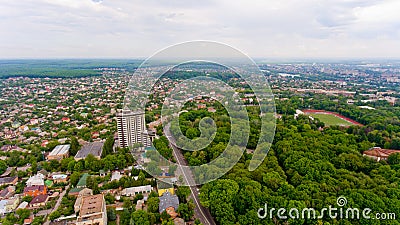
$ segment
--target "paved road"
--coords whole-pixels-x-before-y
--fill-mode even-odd
[[[42,210],[37,213],[36,212],[36,216],[46,216],[50,214],[51,213],[51,209],[47,209],[49,210]]]
[[[66,186],[64,190],[60,195],[59,199],[58,199],[54,208],[52,212],[56,211],[60,205],[63,197],[65,196],[66,192],[69,187],[69,186],[70,185]]]
[[[170,133],[169,128],[170,124],[167,124],[165,128],[165,134],[168,138],[170,142],[171,147],[173,150],[173,154],[175,158],[180,166],[178,168],[179,172],[177,173],[181,173],[187,184],[195,184],[192,172],[187,168],[181,166],[187,166],[188,164],[180,150],[176,147],[175,142],[173,138]],[[199,194],[199,186],[192,185],[194,186],[189,186],[189,187],[191,191],[191,196],[190,196],[193,200],[196,206],[194,210],[195,216],[197,218],[205,225],[214,225],[216,224],[208,209],[200,205]]]
[[[55,211],[57,210],[61,203],[62,199],[66,193],[66,190],[70,187],[68,186],[70,185],[66,186],[64,190],[60,195],[55,205],[55,207],[47,214],[50,214]],[[46,225],[47,225],[51,222],[47,219],[45,223],[43,224]]]

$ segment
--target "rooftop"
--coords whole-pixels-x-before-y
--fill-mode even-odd
[[[164,178],[162,179],[157,180],[157,189],[166,189],[173,188],[173,184],[171,184],[176,182],[175,178]]]
[[[93,142],[85,145],[81,148],[75,156],[75,159],[80,159],[85,158],[90,154],[96,157],[101,157],[102,152],[103,148],[104,142]]]
[[[90,174],[87,173],[83,174],[77,184],[78,189],[79,188],[82,187],[86,187],[86,183],[87,179],[89,176],[89,175]]]
[[[7,184],[7,183],[11,183],[16,179],[18,178],[16,177],[2,177],[4,178],[0,178],[0,185]]]
[[[384,149],[378,148],[380,147],[377,147],[373,148],[363,152],[364,155],[372,156],[377,157],[384,158],[388,158],[389,156],[390,155],[396,153],[400,153],[400,150]]]
[[[96,213],[103,212],[103,204],[104,204],[103,200],[103,196],[102,194],[98,194],[98,195],[83,197],[80,210],[80,214],[78,215],[82,216],[80,217]]]
[[[70,145],[68,144],[66,145],[57,145],[49,155],[50,156],[63,155],[67,153],[68,153],[69,149],[70,149]]]
[[[179,200],[177,196],[175,195],[173,195],[169,192],[165,192],[160,198],[159,196],[160,201],[159,206],[159,212],[161,213],[167,209],[167,208],[172,207],[176,210],[177,210],[179,204]]]
[[[36,204],[46,202],[48,198],[48,195],[39,195],[35,197],[34,197],[30,203],[31,204]]]
[[[122,191],[122,194],[128,195],[132,193],[144,193],[151,192],[152,190],[152,189],[151,185],[147,185],[145,186],[131,187],[127,188]]]
[[[59,179],[66,179],[68,176],[65,174],[56,174],[51,177],[56,180]]]
[[[42,192],[43,190],[44,192],[45,186],[43,185],[39,185],[37,186],[25,187],[24,190],[24,192],[34,191],[37,190]]]

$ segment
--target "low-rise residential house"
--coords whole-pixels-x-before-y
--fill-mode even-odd
[[[30,123],[31,125],[35,125],[39,123],[39,120],[37,119],[30,119]]]
[[[212,107],[208,107],[207,111],[208,109],[208,113],[209,112],[215,113],[216,111],[216,109]]]
[[[34,216],[24,219],[24,221],[23,225],[28,225],[32,224],[34,218],[32,217]]]
[[[0,150],[4,152],[8,152],[13,151],[18,149],[18,146],[14,145],[5,145],[1,147]]]
[[[47,140],[43,140],[41,144],[41,147],[46,147],[49,143],[49,141]]]
[[[147,185],[145,186],[131,187],[123,189],[121,194],[124,196],[134,196],[138,194],[142,194],[149,193],[153,190],[152,189],[151,185]]]
[[[67,142],[68,138],[60,138],[62,139],[58,139],[58,142],[61,144],[63,144]]]
[[[29,203],[24,201],[25,202],[20,203],[18,207],[16,208],[19,209],[26,209],[28,207]]]
[[[11,131],[6,131],[4,134],[5,139],[12,139],[16,138],[16,136],[15,132]]]
[[[13,197],[15,198],[11,198],[7,200],[6,210],[10,212],[15,210],[18,206],[20,202],[18,197]]]
[[[169,192],[169,193],[173,194],[175,193],[174,186],[172,184],[168,183],[158,180],[157,181],[157,188],[159,196],[162,196],[165,192]]]
[[[8,167],[4,173],[0,175],[0,177],[8,177],[15,168],[13,167]]]
[[[20,171],[26,172],[27,170],[31,168],[31,165],[29,164],[26,165],[21,167],[17,167],[17,172]]]
[[[177,215],[176,211],[178,208],[179,204],[179,200],[177,196],[170,193],[170,192],[166,192],[161,196],[158,198],[160,199],[159,206],[159,213],[163,213],[165,211],[172,217],[170,218],[175,218]]]
[[[17,128],[21,126],[21,123],[18,121],[14,121],[11,126],[13,127],[11,128]]]
[[[43,175],[43,178],[45,178],[49,175],[49,171],[48,173],[45,169],[41,169],[41,170],[37,172]]]
[[[15,193],[16,187],[14,186],[9,186],[7,187],[0,192],[0,200],[11,198]]]
[[[27,180],[26,185],[28,187],[35,186],[44,185],[44,178],[45,176],[41,173],[37,173],[37,174],[31,177]]]
[[[54,174],[56,175],[52,175],[53,182],[56,183],[67,183],[68,177],[66,174]]]
[[[82,175],[76,186],[78,188],[86,188],[87,182],[86,184],[87,180],[87,179],[90,175],[87,173],[86,173]]]
[[[100,135],[98,131],[94,131],[96,132],[92,132],[92,138],[95,139],[99,138]]]
[[[390,155],[396,153],[400,153],[400,150],[384,149],[379,148],[381,147],[375,147],[363,152],[363,156],[366,156],[372,158],[377,161],[383,160],[387,160]]]
[[[0,186],[7,185],[16,185],[16,184],[18,181],[18,177],[16,176],[14,177],[4,177],[0,178]]]
[[[32,208],[39,208],[45,206],[48,200],[48,195],[44,194],[36,196],[35,196],[29,204],[29,207]]]
[[[36,186],[26,187],[24,189],[24,196],[30,196],[35,197],[41,195],[47,195],[47,187],[44,185],[40,185]]]
[[[25,132],[29,130],[29,127],[25,125],[23,125],[19,127],[18,130],[20,132]]]
[[[6,210],[7,200],[0,200],[0,216],[2,216],[6,214],[7,213],[9,212]]]
[[[39,134],[39,136],[43,137],[47,135],[47,133],[46,132],[42,132],[42,128],[41,130],[40,127],[32,127],[31,130],[32,131],[38,134]]]
[[[121,173],[119,171],[115,171],[112,173],[111,180],[111,181],[115,181],[113,180],[119,181],[122,177]]]

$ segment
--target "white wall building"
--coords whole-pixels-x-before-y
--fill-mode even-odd
[[[143,144],[146,148],[147,146],[151,146],[152,142],[151,143],[152,139],[146,130],[145,119],[145,111],[136,111],[134,112],[126,108],[122,112],[117,114],[117,119],[118,139],[118,143],[120,147],[132,147],[134,144],[139,143]]]
[[[27,180],[26,185],[27,187],[36,186],[44,185],[44,175],[40,173],[36,174],[36,175],[31,177]]]

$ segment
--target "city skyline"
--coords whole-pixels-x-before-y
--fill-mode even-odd
[[[242,1],[229,2],[224,0],[199,2],[191,1],[171,1],[167,3],[155,1],[94,1],[90,0],[54,1],[43,0],[37,1],[24,0],[16,2],[4,2],[0,7],[2,38],[0,49],[2,59],[18,58],[146,58],[161,49],[177,43],[194,40],[211,40],[225,43],[241,50],[251,57],[279,59],[326,58],[338,59],[347,58],[400,58],[399,26],[400,16],[397,12],[400,7],[400,2],[391,0],[381,1],[370,0],[366,1],[355,0],[337,1],[291,1],[283,3],[278,1],[252,1],[252,4]]]

